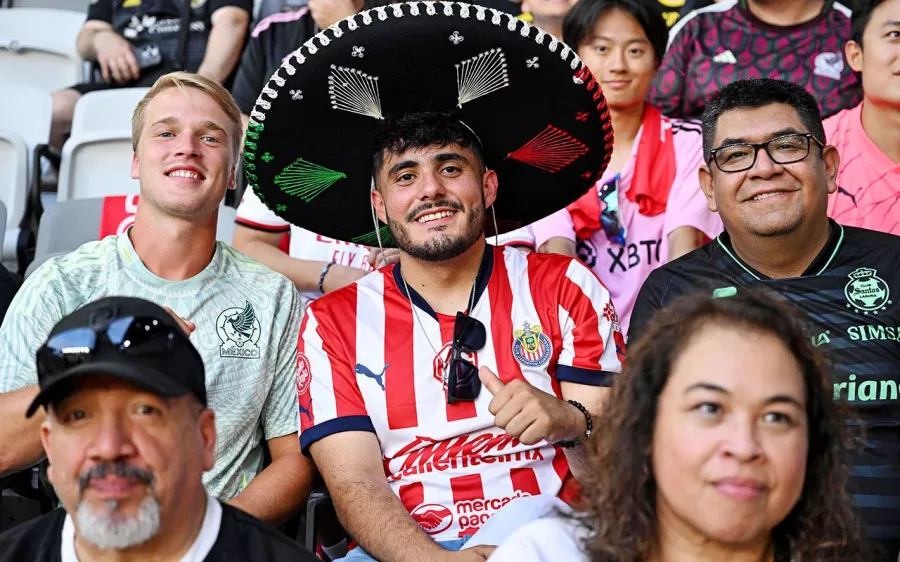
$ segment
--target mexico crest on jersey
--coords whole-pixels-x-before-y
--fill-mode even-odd
[[[216,330],[221,342],[220,351],[220,357],[251,358],[260,358],[260,352],[258,344],[261,334],[261,328],[253,307],[247,300],[244,307],[237,307],[225,309],[218,317],[216,323]]]
[[[514,330],[514,334],[513,355],[520,364],[530,367],[536,367],[541,366],[549,360],[552,352],[552,347],[549,337],[544,333],[539,325],[532,326],[526,321],[521,329]]]
[[[877,276],[877,270],[869,268],[858,268],[848,275],[850,280],[845,287],[845,295],[848,301],[847,308],[851,308],[857,313],[862,313],[866,315],[870,313],[877,314],[891,304],[889,287],[885,281]]]

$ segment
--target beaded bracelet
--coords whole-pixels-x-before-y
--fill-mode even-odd
[[[592,417],[586,408],[579,402],[572,400],[566,401],[580,410],[584,414],[586,421],[586,430],[584,436],[572,441],[560,441],[555,444],[566,449],[576,447],[589,439],[592,433],[593,426]]]

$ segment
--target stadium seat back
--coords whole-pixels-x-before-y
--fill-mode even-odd
[[[46,8],[72,11],[85,14],[91,2],[90,0],[12,0],[12,7],[21,8]]]
[[[129,129],[116,131],[101,131],[70,137],[63,149],[57,194],[57,201],[101,197],[112,195],[126,195],[139,193],[139,181],[131,178],[131,166],[133,153]]]
[[[69,10],[30,8],[14,8],[0,10],[0,84],[28,84],[52,92],[83,81],[84,66],[75,46],[77,35],[85,20],[85,14]]]
[[[73,136],[103,131],[120,130],[126,130],[130,131],[132,115],[137,104],[149,90],[149,88],[123,88],[89,93],[79,98],[75,108],[71,130]]]
[[[4,212],[3,229],[0,256],[4,262],[15,260],[16,252],[15,248],[18,230],[18,221],[24,213],[27,190],[28,152],[24,139],[15,131],[0,129],[0,202],[4,202]],[[10,232],[6,234],[7,222],[6,217],[8,212],[12,216]]]

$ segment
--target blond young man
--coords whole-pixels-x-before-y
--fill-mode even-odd
[[[133,119],[133,177],[141,182],[141,197],[133,226],[125,233],[86,244],[71,254],[50,260],[35,271],[15,297],[0,331],[0,432],[6,435],[0,448],[0,473],[16,472],[39,462],[44,455],[38,433],[43,413],[26,420],[24,411],[37,393],[35,351],[57,321],[84,304],[106,296],[139,296],[171,309],[182,321],[205,364],[210,407],[216,414],[217,439],[215,466],[203,475],[203,483],[212,495],[275,525],[289,518],[307,497],[313,465],[301,455],[298,442],[298,408],[294,377],[300,301],[291,281],[216,240],[217,211],[227,189],[233,188],[242,133],[239,111],[227,90],[209,79],[189,73],[174,73],[162,76],[136,108]],[[273,462],[263,469],[266,447]]]

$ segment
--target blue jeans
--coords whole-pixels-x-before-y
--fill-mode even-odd
[[[334,562],[379,562],[360,547],[356,547],[348,553],[345,557]],[[471,539],[473,535],[468,535],[459,539],[448,541],[439,541],[437,544],[450,551],[459,551]]]

